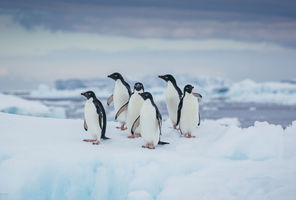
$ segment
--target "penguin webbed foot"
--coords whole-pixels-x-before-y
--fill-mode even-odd
[[[123,130],[121,131],[127,130],[127,127],[124,127],[125,124],[122,124],[120,127],[118,126],[115,128],[119,129]]]
[[[98,140],[90,139],[85,139],[82,141],[87,142],[94,142]]]
[[[99,145],[100,143],[100,141],[96,141],[96,142],[91,143],[94,145]]]
[[[178,126],[175,124],[174,123],[173,127],[175,130],[179,130],[181,129],[176,127]]]
[[[184,137],[189,138],[196,138],[196,136],[192,136],[191,133],[186,133],[188,134],[184,134]]]
[[[149,143],[145,145],[142,145],[142,148],[155,149],[155,146],[153,144],[149,144]]]
[[[127,137],[131,139],[135,138],[135,135],[131,135],[129,136]]]

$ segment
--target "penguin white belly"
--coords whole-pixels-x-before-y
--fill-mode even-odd
[[[169,117],[174,125],[177,121],[177,116],[178,106],[180,101],[178,93],[174,87],[169,81],[168,83],[168,87],[165,94],[166,98],[166,103],[169,116]]]
[[[127,126],[129,134],[131,132],[131,128],[134,122],[137,118],[140,115],[142,106],[144,101],[142,97],[137,93],[134,93],[131,97],[128,105],[127,120]],[[141,125],[140,125],[136,128],[135,133],[140,133],[141,128],[140,130]]]
[[[87,126],[88,126],[88,128],[87,132],[89,132],[92,136],[95,139],[99,141],[100,141],[101,137],[101,129],[99,123],[99,116],[98,116],[96,108],[93,102],[93,97],[86,101],[86,102],[84,110],[84,114]]]
[[[122,80],[117,80],[115,84],[115,86],[113,96],[115,112],[119,112],[118,111],[124,104],[128,102],[129,98],[129,94],[127,89],[123,84],[121,81]],[[118,116],[117,120],[120,122],[126,122],[127,110],[125,110]]]
[[[180,124],[180,128],[183,134],[190,133],[192,133],[197,126],[199,118],[198,117],[199,107],[197,99],[191,93],[190,95],[186,95],[183,100],[183,104],[181,112]]]
[[[141,111],[140,123],[141,125],[141,132],[142,138],[143,138],[145,143],[151,143],[155,146],[157,145],[159,140],[160,134],[159,128],[158,126],[158,122],[156,118],[156,113],[155,109],[152,105],[150,101],[151,100],[146,100],[143,105]]]

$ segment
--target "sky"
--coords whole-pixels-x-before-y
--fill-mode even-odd
[[[36,88],[40,83],[53,84],[56,79],[104,77],[111,72],[118,71],[127,76],[137,76],[168,73],[177,74],[187,74],[210,77],[218,77],[238,81],[249,78],[258,81],[274,81],[296,79],[296,1],[284,0],[251,0],[247,1],[237,0],[210,0],[206,1],[194,0],[126,0],[105,0],[101,1],[87,0],[53,0],[49,1],[35,0],[0,0],[0,90],[11,90],[31,88]]]

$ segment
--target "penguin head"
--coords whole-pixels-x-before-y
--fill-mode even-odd
[[[150,99],[152,101],[153,101],[153,97],[152,97],[151,93],[147,92],[142,92],[144,93],[140,93],[141,97],[145,100]]]
[[[94,98],[96,97],[95,93],[92,91],[89,91],[81,93],[81,95],[86,97],[87,99]]]
[[[194,86],[188,84],[188,86],[187,84],[184,88],[184,95],[186,91],[188,93],[190,94],[192,91],[194,87]]]
[[[108,77],[116,81],[116,80],[120,79],[121,81],[123,78],[121,74],[117,72],[114,73],[109,75],[108,76]]]
[[[177,82],[176,81],[174,77],[170,74],[165,74],[167,75],[159,75],[158,77],[166,81],[166,82],[171,81],[173,83]]]
[[[136,83],[135,83],[134,87],[134,91],[138,91],[138,92],[142,90],[143,93],[144,91],[144,87],[142,83],[138,82]]]

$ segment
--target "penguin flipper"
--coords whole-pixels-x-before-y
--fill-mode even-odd
[[[108,107],[113,101],[113,94],[108,98],[107,103]]]
[[[178,107],[177,116],[177,121],[176,125],[178,125],[180,121],[181,116],[181,112],[183,105],[183,96],[179,103]]]
[[[140,116],[138,116],[136,120],[134,122],[131,129],[131,133],[133,136],[136,129],[140,124]]]
[[[121,107],[116,114],[115,119],[116,121],[117,119],[121,113],[127,109],[129,101]]]
[[[84,128],[86,132],[88,130],[88,126],[87,125],[86,120],[84,120]]]
[[[200,113],[198,113],[199,123],[198,121],[198,126],[200,126]]]
[[[202,95],[198,93],[192,93],[195,97],[200,98],[202,98]]]

